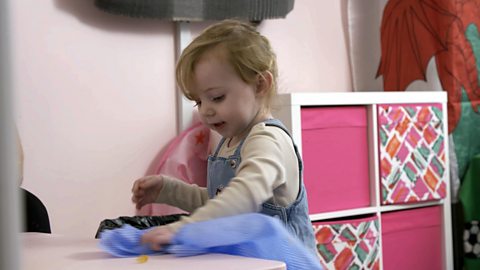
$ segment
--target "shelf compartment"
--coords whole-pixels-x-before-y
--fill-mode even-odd
[[[378,105],[378,125],[379,159],[381,195],[381,201],[382,205],[409,203],[443,199],[446,195],[446,180],[445,133],[444,135],[442,104],[434,103],[432,104],[384,104]]]
[[[382,239],[383,269],[395,270],[400,269],[444,269],[443,264],[444,260],[442,250],[443,246],[442,217],[442,210],[441,206],[431,206],[429,207],[383,213],[381,217]]]
[[[317,243],[317,249],[320,260],[325,269],[380,269],[379,224],[377,215],[367,217],[351,219],[323,221],[321,222],[313,222],[313,225]]]
[[[309,213],[314,214],[338,210],[366,207],[371,206],[369,182],[368,146],[367,129],[367,108],[363,106],[337,106],[333,107],[301,107],[302,155],[304,163],[304,182],[308,193]]]

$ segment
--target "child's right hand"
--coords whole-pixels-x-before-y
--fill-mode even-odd
[[[151,203],[155,202],[163,186],[163,179],[162,175],[149,175],[151,176],[146,176],[139,179],[134,182],[132,189],[132,202],[136,204],[136,208],[139,209],[145,205]]]

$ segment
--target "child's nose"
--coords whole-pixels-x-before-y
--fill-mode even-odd
[[[215,112],[214,111],[212,107],[207,105],[208,104],[203,105],[202,103],[202,105],[199,109],[200,114],[204,116],[205,117],[213,116]]]

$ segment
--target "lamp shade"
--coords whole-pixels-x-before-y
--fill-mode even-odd
[[[235,19],[240,19],[252,21],[261,21],[265,19],[285,18],[288,13],[293,9],[294,4],[294,0],[95,0],[95,5],[102,10],[110,13],[142,18],[153,18],[171,21],[195,21],[212,20]]]

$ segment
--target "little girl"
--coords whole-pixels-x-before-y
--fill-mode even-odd
[[[157,227],[144,234],[142,241],[151,245],[153,249],[159,249],[161,245],[168,244],[175,232],[188,223],[251,212],[259,212],[280,219],[292,234],[305,243],[306,247],[315,252],[315,244],[312,226],[309,219],[306,192],[302,179],[302,164],[300,156],[287,130],[279,120],[273,118],[271,112],[271,103],[276,91],[277,70],[276,57],[267,39],[257,32],[255,28],[246,23],[228,20],[210,26],[196,38],[191,43],[183,52],[176,68],[176,78],[180,88],[187,98],[196,102],[201,120],[209,127],[223,137],[214,153],[208,160],[208,173],[207,188],[187,184],[180,180],[164,175],[146,176],[135,181],[132,190],[132,199],[138,209],[149,203],[166,203],[188,211],[191,215],[171,224]]]

